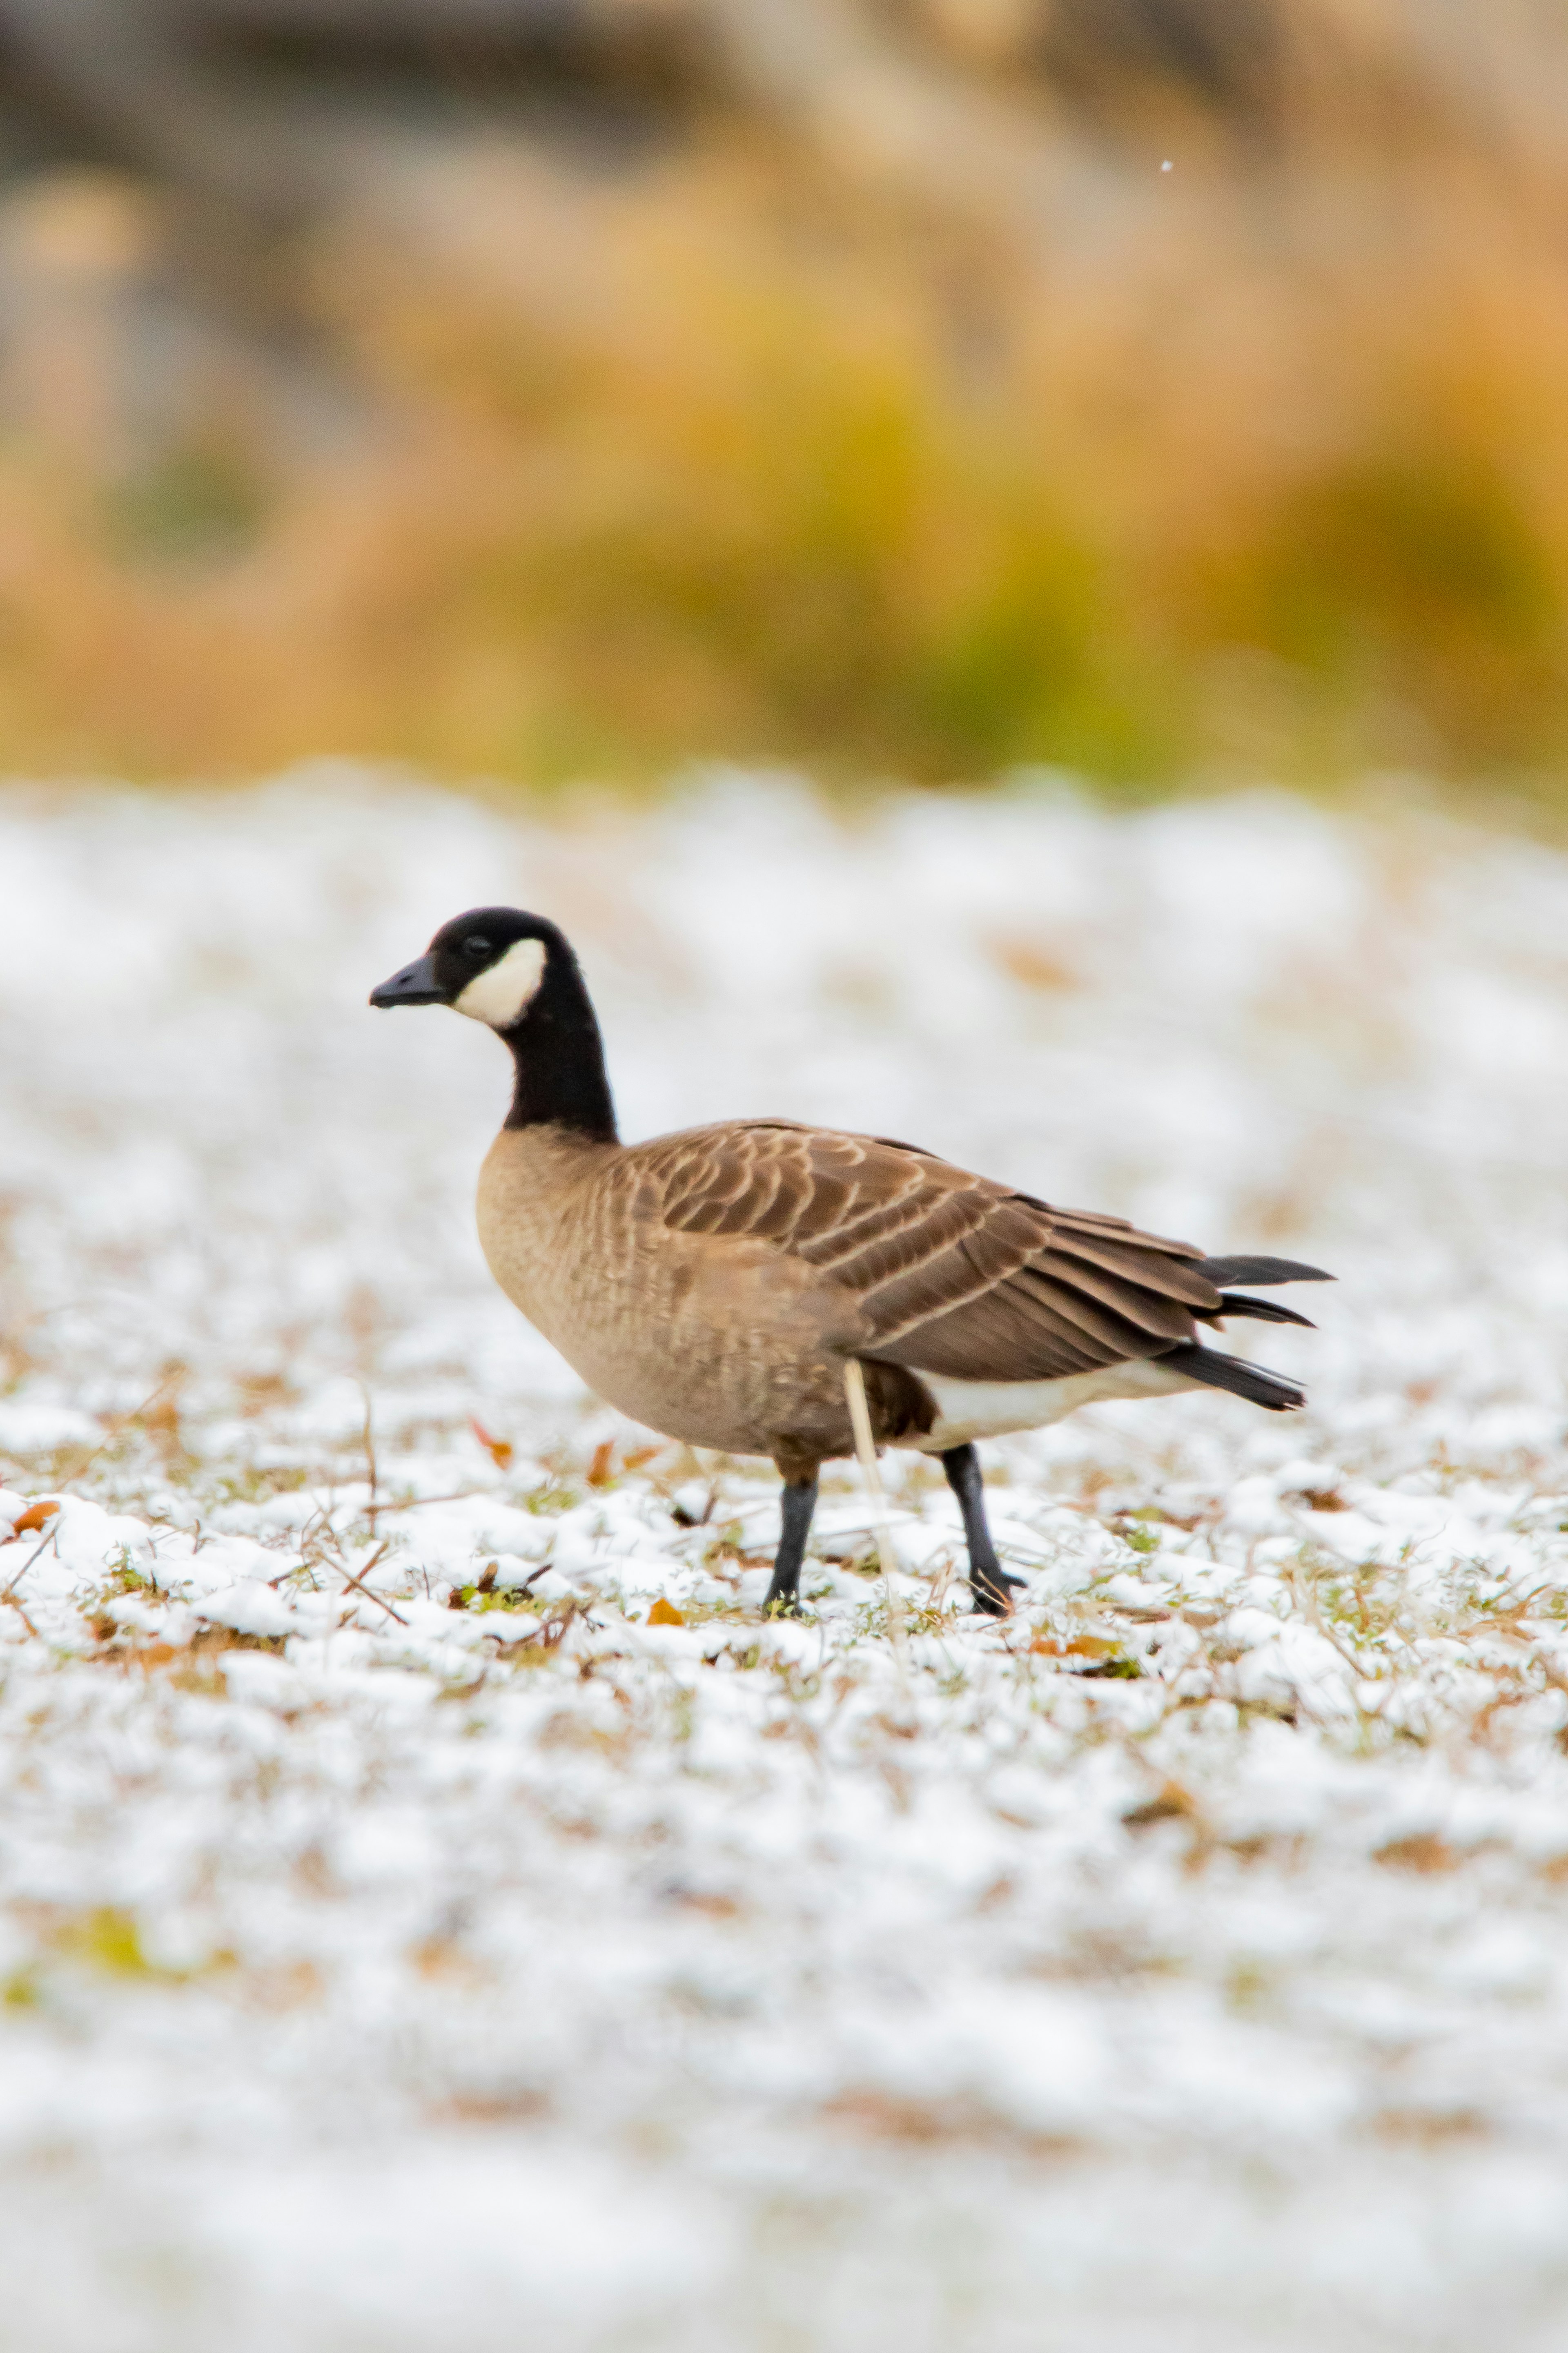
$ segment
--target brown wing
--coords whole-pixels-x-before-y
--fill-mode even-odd
[[[1046,1379],[1160,1353],[1195,1336],[1194,1316],[1211,1317],[1221,1303],[1216,1286],[1199,1271],[1194,1246],[1140,1233],[1121,1219],[1058,1209],[913,1147],[880,1139],[759,1121],[700,1130],[640,1147],[646,1205],[674,1230],[760,1240],[814,1267],[847,1298],[847,1332],[857,1353],[939,1375],[993,1380]]]

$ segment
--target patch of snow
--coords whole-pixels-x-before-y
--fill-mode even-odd
[[[40,1401],[0,1400],[0,1451],[18,1458],[47,1453],[61,1448],[95,1445],[100,1433],[89,1416],[69,1407]]]
[[[892,798],[849,828],[786,780],[718,775],[661,811],[546,821],[327,766],[257,792],[168,800],[117,791],[0,796],[0,848],[24,955],[0,971],[0,1068],[8,1147],[0,1538],[36,1496],[60,1495],[57,1518],[0,1545],[0,2348],[28,2353],[762,2353],[773,2345],[1001,2353],[1093,2343],[1109,2353],[1467,2353],[1479,2341],[1555,2353],[1568,2295],[1568,1473],[1562,1396],[1568,1130],[1568,860],[1424,817],[1357,824],[1272,795],[1116,816],[1043,778],[980,799]],[[1232,1326],[1227,1344],[1306,1380],[1308,1416],[1266,1417],[1217,1395],[1105,1408],[986,1450],[997,1543],[1026,1588],[1005,1625],[968,1614],[955,1505],[930,1464],[886,1464],[908,1660],[894,1659],[858,1473],[829,1469],[798,1623],[760,1620],[779,1506],[772,1470],[666,1446],[592,1400],[492,1290],[471,1230],[472,1180],[507,1085],[494,1041],[438,1014],[372,1018],[364,993],[460,906],[510,897],[561,919],[591,973],[628,1133],[766,1111],[910,1136],[1047,1196],[1335,1267],[1340,1287],[1294,1293],[1318,1334]],[[26,976],[62,937],[74,954],[46,1003]]]

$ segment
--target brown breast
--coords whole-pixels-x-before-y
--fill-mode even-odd
[[[853,1338],[851,1304],[813,1268],[759,1238],[716,1238],[670,1229],[640,1148],[586,1143],[552,1127],[500,1132],[481,1170],[477,1210],[480,1243],[499,1285],[595,1393],[632,1418],[689,1443],[731,1452],[844,1451],[849,1443],[841,1358],[830,1343]]]

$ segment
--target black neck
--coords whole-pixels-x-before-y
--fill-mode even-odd
[[[597,1020],[580,970],[570,949],[563,943],[552,945],[540,988],[517,1026],[502,1034],[512,1051],[516,1073],[513,1101],[504,1125],[513,1129],[548,1124],[558,1124],[595,1140],[616,1142],[617,1130]]]

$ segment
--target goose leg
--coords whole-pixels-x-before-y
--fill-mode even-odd
[[[969,1581],[976,1609],[993,1615],[1007,1615],[1013,1607],[1006,1588],[1023,1586],[1024,1580],[1003,1569],[992,1541],[985,1513],[982,1473],[976,1451],[972,1442],[945,1451],[941,1458],[948,1482],[960,1505],[969,1558]]]
[[[764,1614],[796,1615],[799,1609],[798,1585],[807,1537],[818,1493],[817,1477],[815,1470],[806,1478],[785,1479],[782,1493],[782,1535],[775,1558],[773,1577],[763,1605]]]

